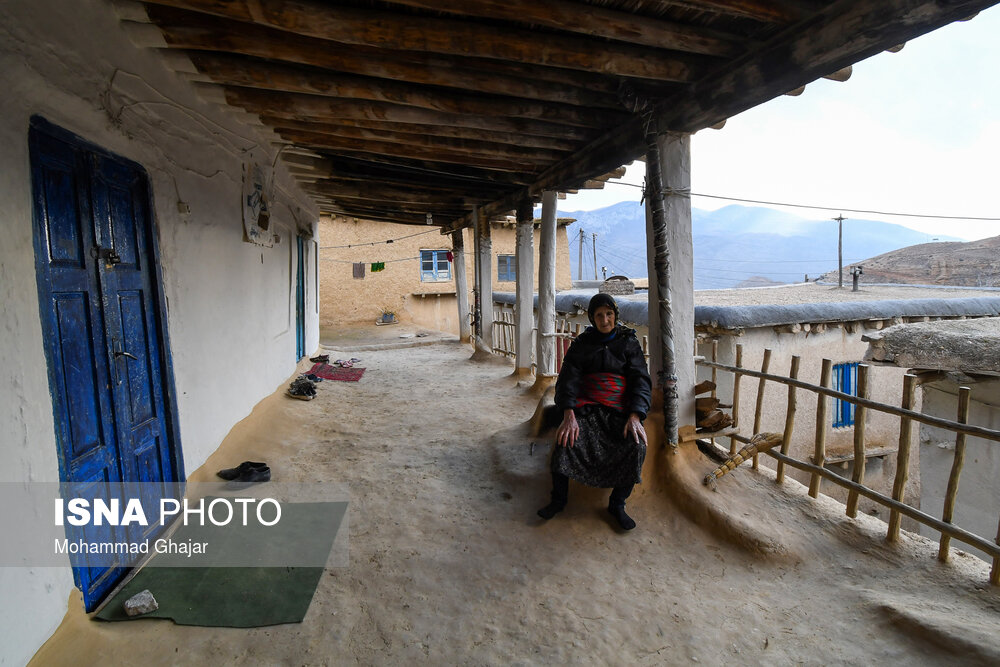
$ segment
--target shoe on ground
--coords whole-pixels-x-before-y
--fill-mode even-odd
[[[217,476],[225,480],[232,480],[236,479],[242,475],[256,469],[268,469],[267,463],[262,462],[245,461],[235,468],[223,469],[218,471]]]

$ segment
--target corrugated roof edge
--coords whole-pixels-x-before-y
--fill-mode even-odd
[[[695,326],[708,326],[721,329],[755,328],[800,323],[838,322],[886,319],[893,317],[921,317],[1000,316],[1000,296],[969,298],[934,298],[853,302],[832,302],[780,305],[695,306]],[[648,327],[648,305],[645,293],[629,298],[616,296],[622,320]],[[568,290],[556,294],[556,310],[562,313],[585,309],[596,290]],[[514,305],[515,293],[498,292],[493,295],[495,302]],[[537,308],[537,294],[534,302]]]

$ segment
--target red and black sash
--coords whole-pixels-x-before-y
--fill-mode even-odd
[[[619,411],[624,411],[624,398],[626,382],[625,376],[618,374],[605,372],[603,373],[592,373],[583,376],[580,395],[576,402],[577,406],[592,404],[601,404],[615,409]]]

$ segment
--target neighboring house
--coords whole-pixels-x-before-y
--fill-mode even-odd
[[[459,334],[454,267],[449,257],[452,252],[452,237],[440,235],[439,229],[338,217],[322,216],[320,220],[320,323],[323,328],[356,323],[373,323],[384,309],[393,311],[399,320],[450,333]],[[491,275],[494,290],[512,290],[515,286],[515,225],[513,221],[492,222],[491,236],[493,257]],[[566,226],[574,220],[563,217],[557,221],[556,289],[570,288],[571,284]],[[467,283],[470,291],[469,304],[475,303],[471,294],[474,284],[473,260],[475,251],[472,230],[463,231]],[[539,237],[539,224],[536,220],[534,240],[534,280],[537,285]]]
[[[799,380],[819,385],[822,359],[833,361],[831,388],[857,394],[857,368],[868,348],[863,336],[896,323],[934,319],[973,318],[1000,315],[1000,291],[969,288],[946,290],[932,288],[869,286],[859,293],[812,284],[781,287],[699,291],[695,293],[695,326],[699,354],[710,360],[715,342],[717,362],[735,366],[737,344],[742,346],[742,367],[760,371],[765,348],[772,351],[768,373],[788,376],[792,355],[800,356]],[[895,471],[899,418],[869,410],[866,434],[866,484],[880,493],[891,493]],[[827,399],[826,468],[849,478],[853,472],[853,405],[839,400]],[[801,390],[798,395],[794,432],[789,454],[809,462],[813,457],[817,401],[814,393]],[[905,369],[878,366],[870,368],[870,398],[879,402],[899,406]],[[788,391],[786,385],[766,384],[759,431],[782,432],[784,428]],[[587,325],[586,306],[596,287],[563,292],[556,296],[556,311],[575,324]],[[641,337],[648,335],[647,293],[643,291],[631,296],[617,296],[622,319],[636,327]],[[751,436],[758,388],[758,379],[745,376],[740,382],[739,433]],[[906,497],[915,503],[920,498],[921,458],[913,451]],[[717,394],[724,404],[730,403],[733,392],[733,374],[721,371],[717,373]],[[844,502],[847,495],[845,489],[823,482],[821,491]],[[501,311],[513,303],[513,293],[494,294]],[[864,511],[881,514],[885,512],[862,497],[859,507]],[[786,474],[808,485],[809,474],[789,468]],[[710,379],[711,370],[699,366],[698,380]],[[916,524],[904,519],[904,525],[912,529]],[[719,440],[728,447],[727,437]]]
[[[866,336],[870,346],[865,358],[876,364],[886,364],[921,375],[922,411],[926,414],[959,422],[959,391],[963,386],[969,389],[968,423],[996,430],[1000,428],[1000,318],[985,318],[973,320],[932,322],[900,325]],[[964,457],[952,520],[956,525],[978,535],[992,537],[997,533],[1000,516],[1000,443],[973,436],[966,436]],[[918,437],[920,445],[921,510],[941,519],[957,446],[955,434],[935,426],[920,424]],[[939,533],[921,525],[920,533],[935,539]],[[964,549],[990,560],[983,551],[961,544]]]
[[[281,166],[271,175],[276,153],[254,127],[197,97],[188,83],[166,68],[157,52],[132,45],[111,5],[88,3],[78,11],[67,11],[67,2],[5,3],[0,125],[0,222],[0,302],[4,332],[0,340],[0,425],[0,481],[22,485],[46,482],[98,480],[182,481],[214,452],[229,430],[295,371],[297,360],[318,347],[315,223],[319,213]],[[24,664],[60,623],[76,583],[82,588],[89,608],[121,578],[121,570],[71,569],[68,558],[65,567],[0,567],[0,642],[9,664]]]

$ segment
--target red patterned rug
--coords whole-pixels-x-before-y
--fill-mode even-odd
[[[354,367],[348,368],[343,368],[323,363],[317,363],[306,373],[315,375],[326,380],[335,380],[340,381],[355,382],[359,380],[365,372],[365,368]]]

